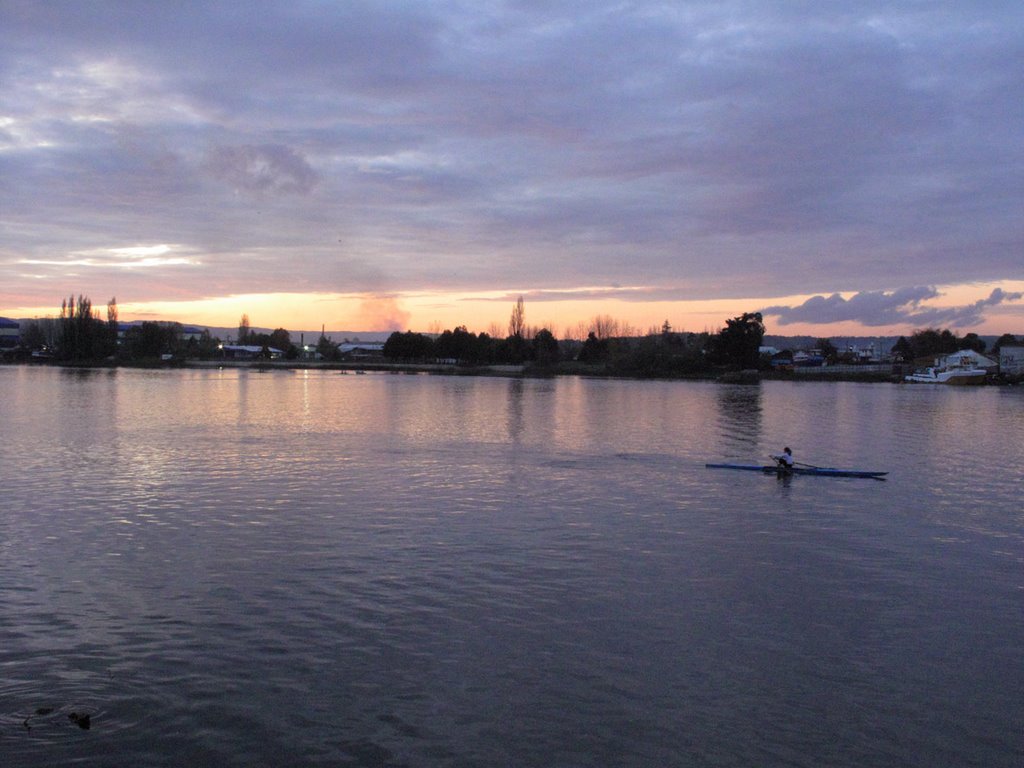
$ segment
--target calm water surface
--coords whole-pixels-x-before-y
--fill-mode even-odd
[[[1020,766],[1024,761],[1024,390],[772,382],[750,387],[706,383],[504,379],[247,371],[72,371],[5,366],[0,377],[0,766]],[[760,461],[786,443],[799,461],[890,471],[888,481],[768,476],[703,468],[705,461]],[[89,731],[70,721],[70,713],[91,715]]]

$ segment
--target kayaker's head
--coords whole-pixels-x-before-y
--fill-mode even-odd
[[[792,452],[790,448],[785,446],[784,451],[787,454],[792,454]]]

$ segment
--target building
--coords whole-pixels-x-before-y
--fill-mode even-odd
[[[20,342],[20,325],[18,322],[5,318],[0,317],[0,348],[12,348],[18,346]]]
[[[343,360],[382,360],[383,356],[384,342],[345,342],[338,345],[339,351]]]
[[[1024,346],[1016,345],[1003,345],[999,351],[999,370],[1003,375],[1010,376],[1024,376]]]
[[[821,367],[825,364],[825,360],[821,351],[817,349],[813,349],[808,351],[799,351],[793,354],[792,363],[794,367]]]
[[[937,361],[937,367],[944,368],[976,368],[984,370],[993,374],[999,366],[997,362],[973,350],[965,349],[948,355],[942,358]]]
[[[278,349],[270,347],[264,347],[256,345],[238,345],[222,344],[219,348],[222,354],[225,359],[240,360],[253,360],[260,359],[266,349],[270,359],[279,359],[283,356],[283,352]]]

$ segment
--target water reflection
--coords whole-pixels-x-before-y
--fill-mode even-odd
[[[510,441],[514,444],[519,444],[522,440],[524,428],[524,381],[519,378],[512,378],[508,380],[507,417],[507,434]]]
[[[1019,752],[1024,624],[1019,608],[1024,540],[1019,485],[1024,446],[1016,437],[1020,402],[998,392],[951,396],[894,387],[769,384],[753,388],[702,383],[248,374],[186,371],[73,375],[29,369],[2,373],[8,391],[0,401],[0,634],[5,654],[0,703],[0,750],[10,765],[83,764],[224,766],[273,762],[277,765],[663,765],[694,764],[927,766],[938,763],[1010,766]],[[846,457],[893,472],[889,483],[705,471],[707,455],[750,454],[787,428],[811,454]],[[927,422],[950,424],[971,449],[957,454],[957,473],[944,464]],[[51,705],[61,718],[22,725],[28,714]],[[69,462],[53,445],[84,449],[89,461]],[[84,710],[93,720],[87,733],[67,718]]]
[[[718,435],[725,445],[725,455],[730,457],[756,455],[761,442],[762,420],[762,386],[756,385],[721,384],[717,389],[716,400],[718,419]]]

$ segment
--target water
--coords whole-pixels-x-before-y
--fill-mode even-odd
[[[6,367],[0,378],[0,764],[111,766],[1020,766],[1024,760],[1024,509],[1024,390],[776,382],[749,387],[705,383],[503,379],[244,371],[77,371]],[[760,461],[787,443],[800,461],[891,471],[888,481],[774,476],[704,469],[704,461]],[[89,713],[88,731],[68,718]]]

